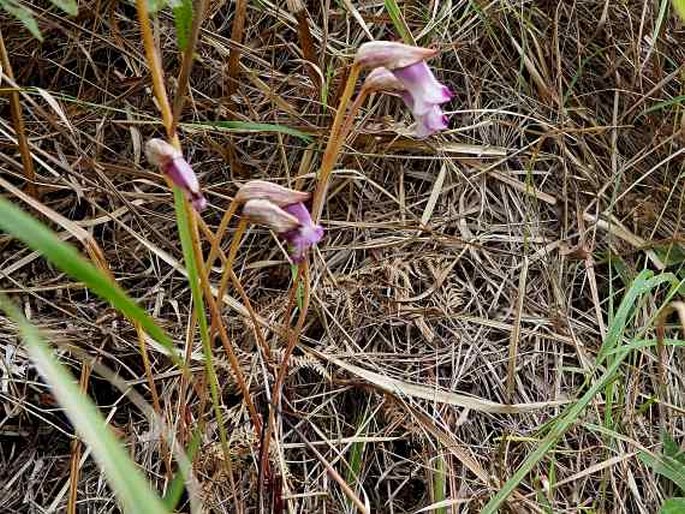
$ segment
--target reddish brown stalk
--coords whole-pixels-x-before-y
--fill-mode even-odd
[[[227,356],[238,387],[242,394],[257,434],[261,431],[261,419],[256,410],[238,360],[224,325],[216,302],[209,286],[208,276],[203,261],[198,244],[192,244],[198,266],[198,272],[204,295],[210,310],[212,321],[212,327],[216,324],[216,328]],[[197,225],[190,231],[195,239],[197,236]]]
[[[36,175],[25,129],[19,92],[12,89],[9,94],[10,104],[10,110],[15,132],[17,137],[17,145],[21,156],[24,175],[26,179],[26,192],[35,198],[37,194],[36,183]],[[14,77],[8,53],[6,49],[1,30],[0,32],[0,63],[3,69],[2,71],[9,79],[13,81]]]
[[[235,9],[231,34],[231,40],[233,44],[230,53],[227,66],[228,75],[227,96],[231,97],[237,90],[238,84],[238,79],[240,52],[239,48],[242,44],[243,40],[245,23],[247,8],[247,0],[236,0],[235,5]]]
[[[207,273],[209,273],[219,252],[222,239],[238,206],[234,199],[223,215],[219,226],[211,241],[211,245],[209,255],[207,259],[206,266]]]
[[[314,44],[309,25],[309,17],[305,6],[301,0],[288,0],[287,4],[289,9],[296,18],[298,27],[298,35],[302,52],[303,58],[307,61],[318,67],[318,61]],[[312,66],[307,66],[307,72],[314,86],[320,86],[321,78]]]
[[[341,147],[340,138],[340,129],[347,110],[347,106],[354,91],[360,70],[358,65],[354,63],[350,70],[342,96],[340,100],[330,133],[326,148],[324,152],[315,190],[313,197],[312,217],[315,222],[320,219],[330,180],[331,173],[336,161],[338,152]]]
[[[200,30],[206,8],[206,0],[196,0],[190,34],[188,40],[187,45],[183,53],[183,59],[181,68],[178,79],[178,89],[174,99],[171,131],[175,133],[185,101],[189,83],[190,74],[193,66],[195,50],[199,37]]]
[[[271,439],[275,433],[276,421],[275,413],[279,407],[281,390],[287,373],[288,362],[298,342],[308,311],[310,297],[309,276],[309,268],[306,260],[299,266],[297,275],[289,294],[289,301],[285,317],[286,323],[289,319],[297,296],[297,291],[301,282],[304,286],[303,297],[303,302],[295,328],[287,331],[287,342],[285,351],[280,365],[278,370],[272,391],[271,404],[266,432],[262,442],[264,446],[261,450],[262,460],[260,464],[262,474],[265,476],[268,464],[269,450]]]

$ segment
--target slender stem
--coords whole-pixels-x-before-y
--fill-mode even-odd
[[[235,5],[231,34],[230,38],[234,45],[231,49],[228,60],[227,67],[228,71],[227,96],[230,97],[236,92],[238,85],[238,73],[240,54],[239,48],[243,40],[244,30],[247,8],[247,0],[236,0]]]
[[[242,237],[246,230],[247,226],[247,221],[243,218],[241,218],[232,239],[227,258],[225,263],[219,290],[218,299],[218,305],[221,309],[223,301],[223,297],[227,289],[228,280],[230,276],[229,272],[232,272],[234,261],[242,241]]]
[[[268,462],[269,448],[273,434],[275,434],[276,426],[275,414],[279,409],[280,397],[281,391],[286,374],[289,360],[296,346],[308,312],[310,298],[309,275],[309,268],[306,260],[298,268],[298,273],[289,294],[289,301],[285,319],[288,320],[294,306],[298,288],[301,283],[304,284],[303,304],[301,308],[295,328],[287,331],[288,338],[286,348],[278,370],[272,391],[271,405],[266,433],[263,439],[263,447],[260,451],[262,455],[261,472],[265,473],[266,467]]]
[[[192,315],[196,316],[199,325],[210,392],[218,427],[226,468],[231,484],[234,485],[233,471],[229,452],[227,435],[222,413],[218,379],[212,361],[212,349],[203,302],[203,290],[208,291],[209,289],[200,247],[196,214],[180,189],[171,185],[174,192],[177,222],[188,272],[194,307]],[[159,106],[163,123],[170,143],[181,151],[180,141],[175,131],[172,111],[164,83],[163,70],[155,45],[147,8],[147,0],[136,0],[137,13],[153,85],[153,90]],[[246,402],[251,403],[249,395],[245,395]],[[237,367],[237,380],[242,378]],[[237,497],[233,496],[237,506]],[[199,284],[195,281],[199,278]]]
[[[308,311],[310,301],[309,268],[307,261],[305,261],[298,267],[298,275],[294,285],[295,297],[300,283],[304,284],[303,299],[295,329],[289,331],[287,344],[272,392],[272,404],[276,407],[280,399],[281,389],[287,373],[288,363],[291,356],[299,340],[299,337],[305,322]]]
[[[347,106],[353,94],[360,71],[360,69],[357,63],[353,63],[334,119],[329,138],[323,156],[316,187],[313,198],[312,217],[315,222],[320,219],[326,194],[328,189],[331,173],[337,157],[337,154],[341,146],[339,142],[339,131],[346,113]]]
[[[350,133],[355,119],[356,114],[359,110],[370,93],[369,89],[362,87],[359,93],[353,102],[349,110],[349,112],[341,129],[340,130],[340,136],[337,142],[338,146],[335,151],[336,155],[337,155],[344,144],[345,144]]]
[[[180,115],[184,105],[189,84],[189,79],[194,61],[194,55],[198,40],[201,26],[206,8],[206,0],[197,0],[190,33],[186,47],[183,53],[183,60],[181,70],[178,77],[178,89],[175,96],[173,106],[173,118],[171,130],[174,134],[179,121]]]
[[[180,150],[180,144],[177,136],[173,129],[173,117],[168,97],[164,83],[163,73],[160,59],[156,49],[152,29],[150,24],[147,0],[136,0],[137,13],[149,68],[150,70],[153,88],[153,92],[158,102],[163,123],[170,141],[176,148]]]
[[[79,463],[81,456],[81,452],[82,444],[80,439],[76,437],[72,440],[71,449],[69,493],[67,507],[67,514],[76,514],[76,508],[78,492],[78,484],[80,472]],[[82,361],[81,368],[81,373],[79,381],[79,388],[82,393],[86,393],[88,388],[88,384],[91,371],[90,365]]]
[[[199,244],[192,244],[193,248],[201,285],[212,316],[212,327],[216,326],[218,333],[227,356],[239,389],[242,394],[256,431],[258,435],[261,428],[261,420],[256,410],[241,370],[239,362],[229,339],[216,302],[210,288],[206,270],[199,249]],[[195,239],[197,236],[197,226],[191,233]]]
[[[37,190],[35,181],[36,177],[35,171],[26,133],[22,112],[22,108],[19,93],[15,90],[10,91],[10,109],[14,127],[17,138],[17,142],[22,161],[23,169],[26,180],[26,190],[29,195],[36,197]],[[10,80],[14,80],[14,77],[8,53],[4,43],[4,39],[0,30],[0,63],[3,69],[2,71]]]
[[[259,326],[259,322],[257,316],[245,291],[240,281],[233,271],[233,264],[248,222],[241,218],[231,243],[229,251],[229,256],[225,258],[223,271],[216,297],[217,310],[220,313],[223,307],[223,299],[228,290],[229,279],[238,292],[245,305],[253,325],[255,336],[262,350],[263,354],[268,361],[271,357],[271,353],[265,338]],[[218,321],[213,319],[210,331],[212,338],[218,329]],[[213,247],[217,240],[215,238],[212,242]],[[221,251],[219,247],[219,254],[221,257]],[[221,232],[221,226],[217,233]]]
[[[222,239],[238,206],[236,201],[232,200],[227,210],[225,211],[218,228],[211,243],[209,255],[207,259],[206,266],[207,273],[209,273],[219,252]]]

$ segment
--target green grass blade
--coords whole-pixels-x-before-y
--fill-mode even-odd
[[[22,315],[21,311],[8,300],[4,295],[0,295],[0,307],[18,326],[31,358],[46,381],[50,385],[52,392],[77,431],[90,448],[95,459],[105,474],[112,489],[120,500],[125,512],[134,513],[143,512],[151,514],[167,514],[162,502],[150,488],[148,482],[129,457],[117,438],[107,426],[104,418],[97,408],[87,396],[81,393],[72,375],[58,362],[37,328]]]
[[[565,411],[551,426],[550,430],[538,446],[525,460],[514,474],[490,500],[480,514],[494,514],[512,493],[519,484],[556,444],[559,439],[576,421],[593,398],[615,378],[624,360],[629,354],[630,350],[624,349],[617,352],[605,371],[582,396],[578,401],[568,407]],[[638,298],[645,293],[665,282],[672,282],[676,278],[670,274],[665,274],[652,278],[652,273],[644,270],[635,280],[625,295],[613,319],[605,341],[601,349],[597,360],[602,360],[602,356],[609,350],[616,348],[620,343],[630,314]]]
[[[72,16],[76,16],[78,13],[78,6],[76,0],[50,0],[51,3],[66,13]]]
[[[48,228],[5,198],[0,197],[0,230],[12,235],[34,250],[39,252],[52,263],[73,278],[80,281],[92,291],[105,300],[131,320],[138,323],[152,337],[170,351],[170,357],[178,363],[179,359],[171,339],[140,306],[135,303],[119,286],[82,256],[74,247],[62,241]]]
[[[685,22],[685,0],[673,0],[673,5],[675,9],[675,10],[680,17],[683,22]]]
[[[207,127],[227,132],[255,132],[278,133],[297,137],[306,142],[310,142],[313,138],[304,132],[284,125],[276,124],[236,121],[234,120],[226,120],[222,121],[206,122],[187,124],[182,124],[190,128]]]
[[[177,44],[180,50],[184,50],[187,46],[189,38],[193,17],[193,9],[192,0],[174,0],[171,5],[174,16],[174,20],[176,31]]]
[[[678,486],[681,491],[685,492],[685,466],[680,462],[677,459],[664,455],[653,456],[645,453],[640,453],[640,459],[654,469],[654,472],[665,477]]]
[[[407,24],[396,0],[384,0],[385,9],[390,17],[396,30],[402,39],[404,43],[415,46],[416,42]]]
[[[660,514],[685,514],[685,498],[672,498],[665,501],[660,510]]]
[[[0,0],[0,7],[21,22],[28,31],[37,39],[42,42],[43,41],[43,37],[33,14],[29,9],[18,3],[11,0]]]
[[[222,412],[220,391],[218,379],[213,362],[212,347],[199,274],[199,266],[193,250],[193,240],[191,230],[191,222],[186,204],[186,200],[183,191],[177,187],[174,187],[174,194],[177,223],[193,301],[194,313],[198,323],[205,361],[206,372],[209,384],[211,398],[218,426],[222,446],[227,455],[228,451],[228,440]]]

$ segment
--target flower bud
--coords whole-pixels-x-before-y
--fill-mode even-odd
[[[300,224],[297,218],[270,201],[265,199],[250,199],[243,205],[243,215],[253,222],[267,227],[277,233],[282,234],[298,229]]]
[[[148,141],[145,145],[145,153],[147,158],[150,163],[156,166],[161,166],[176,158],[182,158],[182,153],[170,144],[163,140],[158,138],[155,138]]]
[[[309,199],[309,193],[293,190],[277,184],[261,180],[252,180],[241,186],[235,198],[238,203],[244,203],[250,200],[261,199],[268,200],[277,206],[282,207],[291,204],[300,203]]]
[[[377,91],[404,91],[406,88],[398,78],[390,71],[386,68],[382,67],[376,67],[367,76],[362,87],[370,92]]]
[[[162,139],[150,139],[145,146],[145,152],[148,159],[151,163],[159,167],[162,172],[178,187],[182,189],[187,199],[190,200],[194,208],[197,212],[201,212],[206,206],[207,202],[201,191],[197,176],[180,151]]]
[[[386,41],[373,41],[364,43],[358,48],[355,58],[355,62],[363,68],[371,68],[384,67],[391,71],[400,68],[404,68],[418,62],[426,60],[436,55],[437,50],[407,45],[402,43]]]

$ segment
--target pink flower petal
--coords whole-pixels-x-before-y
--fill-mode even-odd
[[[161,170],[175,185],[183,190],[185,195],[191,202],[194,208],[197,212],[201,212],[207,205],[206,200],[202,194],[198,180],[193,170],[183,157],[181,152],[167,142],[159,138],[155,138],[148,141],[145,146],[146,155],[151,164],[158,166]]]
[[[394,75],[400,80],[414,100],[414,111],[419,114],[431,109],[432,104],[440,104],[448,102],[453,96],[450,90],[436,79],[433,73],[426,63],[422,61],[407,67],[393,70]]]
[[[299,203],[283,207],[283,210],[296,217],[300,223],[300,227],[282,234],[284,238],[290,245],[291,257],[295,263],[299,263],[304,259],[307,251],[310,247],[316,244],[322,239],[324,231],[320,225],[314,224],[310,214],[304,204]]]
[[[367,69],[380,67],[384,67],[390,70],[409,66],[416,63],[433,57],[438,51],[436,50],[420,47],[412,46],[397,42],[385,41],[374,41],[363,43],[358,49],[355,58],[356,63],[360,66]]]
[[[425,113],[417,117],[414,135],[418,138],[424,138],[449,127],[447,117],[443,112],[439,105],[433,105],[431,109]]]
[[[162,163],[161,167],[164,172],[176,186],[183,190],[186,196],[192,203],[196,211],[200,212],[206,207],[207,203],[200,190],[199,182],[195,173],[191,167],[183,157],[176,157],[165,163]]]

